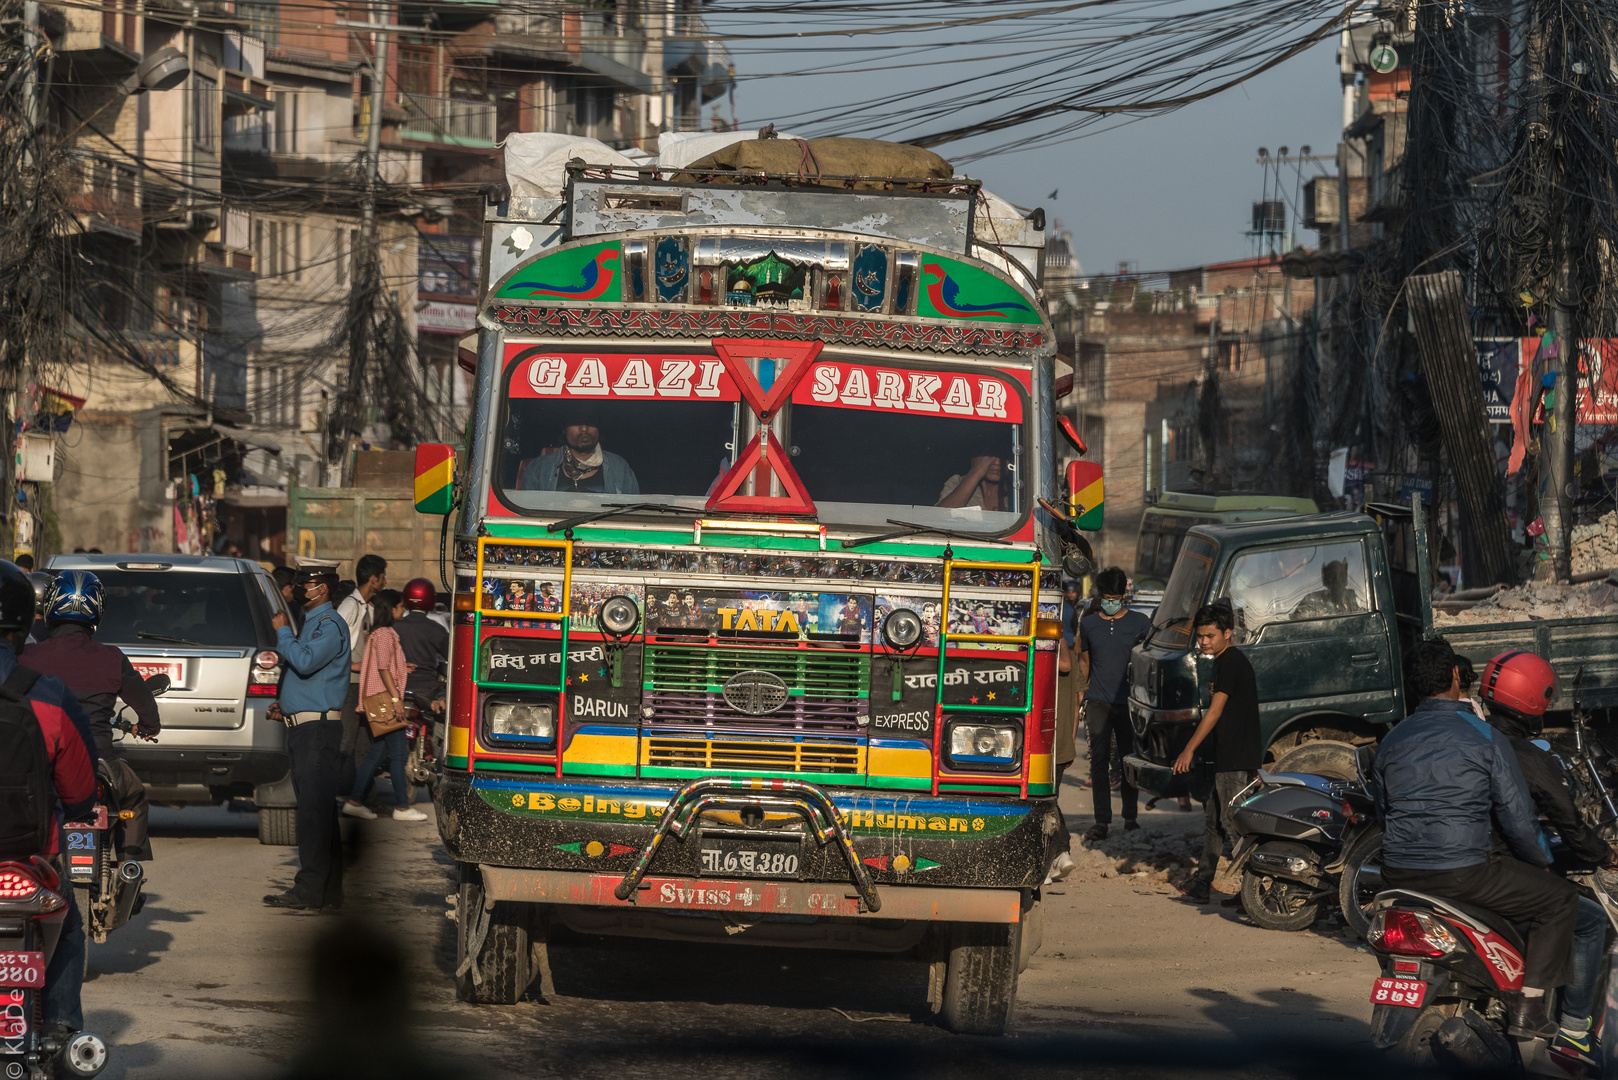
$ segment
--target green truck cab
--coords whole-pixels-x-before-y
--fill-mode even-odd
[[[1259,692],[1262,740],[1274,761],[1292,753],[1288,767],[1306,769],[1344,746],[1370,743],[1407,711],[1401,657],[1415,641],[1441,635],[1480,670],[1487,659],[1509,649],[1529,649],[1551,660],[1563,690],[1553,709],[1570,709],[1574,684],[1587,702],[1618,701],[1618,614],[1571,619],[1433,627],[1423,508],[1370,503],[1366,513],[1345,512],[1240,524],[1196,526],[1188,532],[1147,636],[1132,653],[1129,710],[1138,748],[1125,762],[1125,772],[1140,788],[1160,795],[1205,787],[1207,765],[1178,778],[1169,771],[1207,707],[1212,661],[1197,654],[1191,622],[1198,607],[1217,600],[1229,602],[1236,616],[1235,640],[1254,667]]]
[[[1143,513],[1137,544],[1134,583],[1138,592],[1155,592],[1163,590],[1188,531],[1195,526],[1239,523],[1319,513],[1318,505],[1312,500],[1261,494],[1225,495],[1173,492],[1165,492]]]

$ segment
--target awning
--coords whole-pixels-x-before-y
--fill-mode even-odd
[[[216,422],[212,426],[220,435],[251,447],[267,450],[278,455],[282,453],[285,447],[279,439],[264,433],[254,430],[235,428]]]

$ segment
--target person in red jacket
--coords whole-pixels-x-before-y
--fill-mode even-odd
[[[136,734],[142,738],[155,738],[161,727],[156,700],[123,652],[118,647],[93,640],[102,615],[105,601],[105,588],[94,573],[84,570],[66,570],[57,574],[47,592],[42,614],[49,636],[28,646],[28,667],[59,679],[76,698],[88,717],[102,772],[117,807],[134,815],[119,819],[113,834],[120,860],[149,860],[153,857],[148,835],[148,802],[144,784],[117,752],[112,725],[117,699],[121,697],[135,710],[138,720]]]
[[[0,684],[25,695],[43,733],[53,789],[60,807],[53,817],[45,857],[56,856],[61,822],[85,819],[94,808],[97,787],[94,765],[95,751],[87,719],[72,695],[58,679],[40,675],[19,662],[18,654],[25,647],[36,607],[33,585],[23,571],[11,562],[0,561]],[[60,890],[69,905],[59,942],[47,967],[42,1007],[45,1030],[80,1031],[83,1025],[81,994],[87,946],[83,920],[74,900],[72,887]]]

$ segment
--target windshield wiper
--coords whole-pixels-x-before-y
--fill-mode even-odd
[[[631,513],[641,512],[686,514],[699,517],[706,512],[703,508],[698,508],[661,503],[634,503],[632,504],[605,504],[609,509],[573,517],[549,524],[546,528],[549,533],[562,532],[583,524]]]
[[[925,534],[937,535],[965,541],[998,544],[1010,543],[1008,539],[954,531],[944,528],[902,521],[895,519],[887,519],[888,524],[904,526],[900,531],[859,538],[843,540],[840,545],[846,550],[874,543]]]
[[[174,636],[144,632],[137,632],[136,636],[140,639],[196,647],[210,647],[205,643],[197,642],[192,640]]]

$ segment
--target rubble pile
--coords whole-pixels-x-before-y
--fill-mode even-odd
[[[1618,588],[1604,580],[1574,585],[1536,582],[1498,592],[1488,598],[1458,610],[1456,606],[1434,607],[1434,622],[1437,627],[1447,626],[1576,618],[1618,612]]]
[[[1072,857],[1076,865],[1069,880],[1142,876],[1144,880],[1179,885],[1190,877],[1202,848],[1203,832],[1201,828],[1184,831],[1162,831],[1147,829],[1125,832],[1116,821],[1108,838],[1095,842],[1081,840],[1073,846]],[[1221,875],[1229,859],[1221,859]],[[1236,887],[1233,883],[1226,891],[1234,892]]]
[[[1608,570],[1618,566],[1618,510],[1603,515],[1596,523],[1574,527],[1572,534],[1572,574],[1577,575]]]

